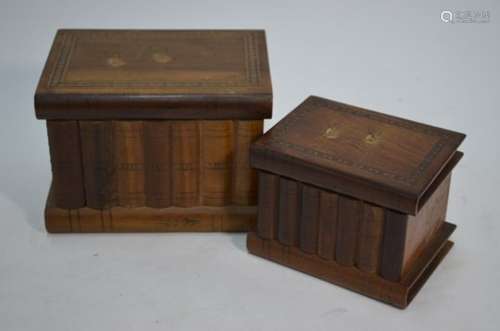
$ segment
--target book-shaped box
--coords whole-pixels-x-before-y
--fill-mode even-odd
[[[456,150],[466,136],[454,132],[311,96],[252,145],[250,155],[252,166],[259,170],[259,206],[257,226],[248,234],[247,244],[250,252],[401,308],[405,308],[453,244],[448,239],[456,226],[445,221],[450,184],[451,172],[463,154]]]
[[[59,30],[56,36],[35,94],[36,117],[47,121],[53,179],[45,212],[46,228],[50,232],[200,231],[245,231],[256,222],[257,175],[249,166],[249,145],[263,133],[263,120],[272,116],[272,94],[264,31],[254,30],[171,30]]]

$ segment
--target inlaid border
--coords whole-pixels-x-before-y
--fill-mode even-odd
[[[242,45],[244,49],[245,63],[245,79],[238,81],[230,81],[226,80],[214,81],[188,82],[149,82],[127,81],[118,82],[110,81],[90,81],[82,82],[66,81],[65,76],[74,51],[81,38],[74,33],[67,32],[60,36],[62,45],[59,52],[55,55],[57,59],[52,71],[49,73],[48,87],[53,88],[95,88],[97,87],[108,88],[209,88],[252,87],[259,86],[261,81],[259,49],[256,32],[248,31],[241,31],[242,37]],[[192,31],[184,34],[181,38],[200,38],[207,35],[212,35],[220,33],[229,33],[222,31]],[[106,31],[91,31],[85,39],[92,39],[101,41],[106,39]],[[165,39],[172,38],[178,38],[176,35],[168,33],[161,37]],[[112,39],[110,34],[107,38],[111,40],[123,40],[124,36],[114,37],[117,39]],[[138,38],[136,33],[128,33],[134,38]]]
[[[442,150],[451,137],[447,131],[417,123],[390,117],[382,114],[359,108],[339,103],[333,103],[328,100],[314,97],[301,105],[298,109],[287,116],[286,120],[274,129],[272,137],[268,141],[268,143],[276,144],[291,149],[309,156],[319,158],[362,170],[375,175],[386,177],[409,186],[414,185],[425,171],[429,168],[435,158]],[[408,176],[404,176],[381,169],[347,159],[341,156],[318,151],[311,148],[287,142],[283,140],[289,130],[294,130],[298,125],[300,126],[307,115],[319,108],[325,108],[351,115],[363,117],[373,120],[430,135],[439,137],[439,139],[433,146],[413,172]]]

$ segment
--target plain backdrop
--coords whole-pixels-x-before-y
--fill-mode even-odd
[[[284,330],[498,330],[500,289],[499,163],[500,127],[500,3],[496,1],[450,1],[207,1],[170,0],[152,1],[39,1],[1,0],[0,5],[0,280],[0,330]],[[407,309],[399,310],[344,289],[250,255],[246,251],[244,234],[190,234],[48,235],[43,228],[43,208],[51,176],[45,123],[34,118],[33,93],[57,28],[261,28],[266,29],[274,92],[274,116],[264,124],[267,130],[309,95],[313,94],[466,133],[468,137],[460,148],[466,155],[454,172],[448,212],[448,220],[459,225],[452,238],[457,244]],[[441,22],[440,15],[443,10],[487,10],[490,14],[490,23],[453,24]]]

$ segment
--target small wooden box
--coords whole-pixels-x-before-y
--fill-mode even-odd
[[[451,173],[463,154],[456,150],[466,136],[458,133],[311,96],[251,146],[251,165],[259,170],[259,207],[257,227],[248,234],[247,244],[250,252],[401,308],[405,308],[453,244],[447,239],[456,227],[445,220]]]
[[[249,165],[249,147],[251,142],[263,133],[263,118],[270,118],[272,111],[272,93],[264,31],[247,30],[184,31],[110,30],[60,30],[57,34],[36,91],[35,106],[37,118],[47,120],[53,179],[45,211],[46,225],[48,232],[204,231],[246,231],[256,218],[257,176]]]

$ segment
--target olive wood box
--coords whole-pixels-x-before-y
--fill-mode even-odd
[[[256,220],[257,175],[249,166],[249,145],[263,133],[263,120],[272,115],[272,93],[264,30],[59,30],[55,38],[35,94],[35,110],[37,118],[46,120],[53,178],[45,210],[46,229],[50,232],[238,231],[246,231]]]
[[[251,165],[259,170],[259,208],[256,228],[249,232],[247,239],[248,250],[254,254],[315,276],[401,308],[406,307],[452,246],[448,239],[456,226],[445,221],[451,173],[463,154],[456,149],[466,136],[462,134],[315,97],[310,97],[251,145]]]

